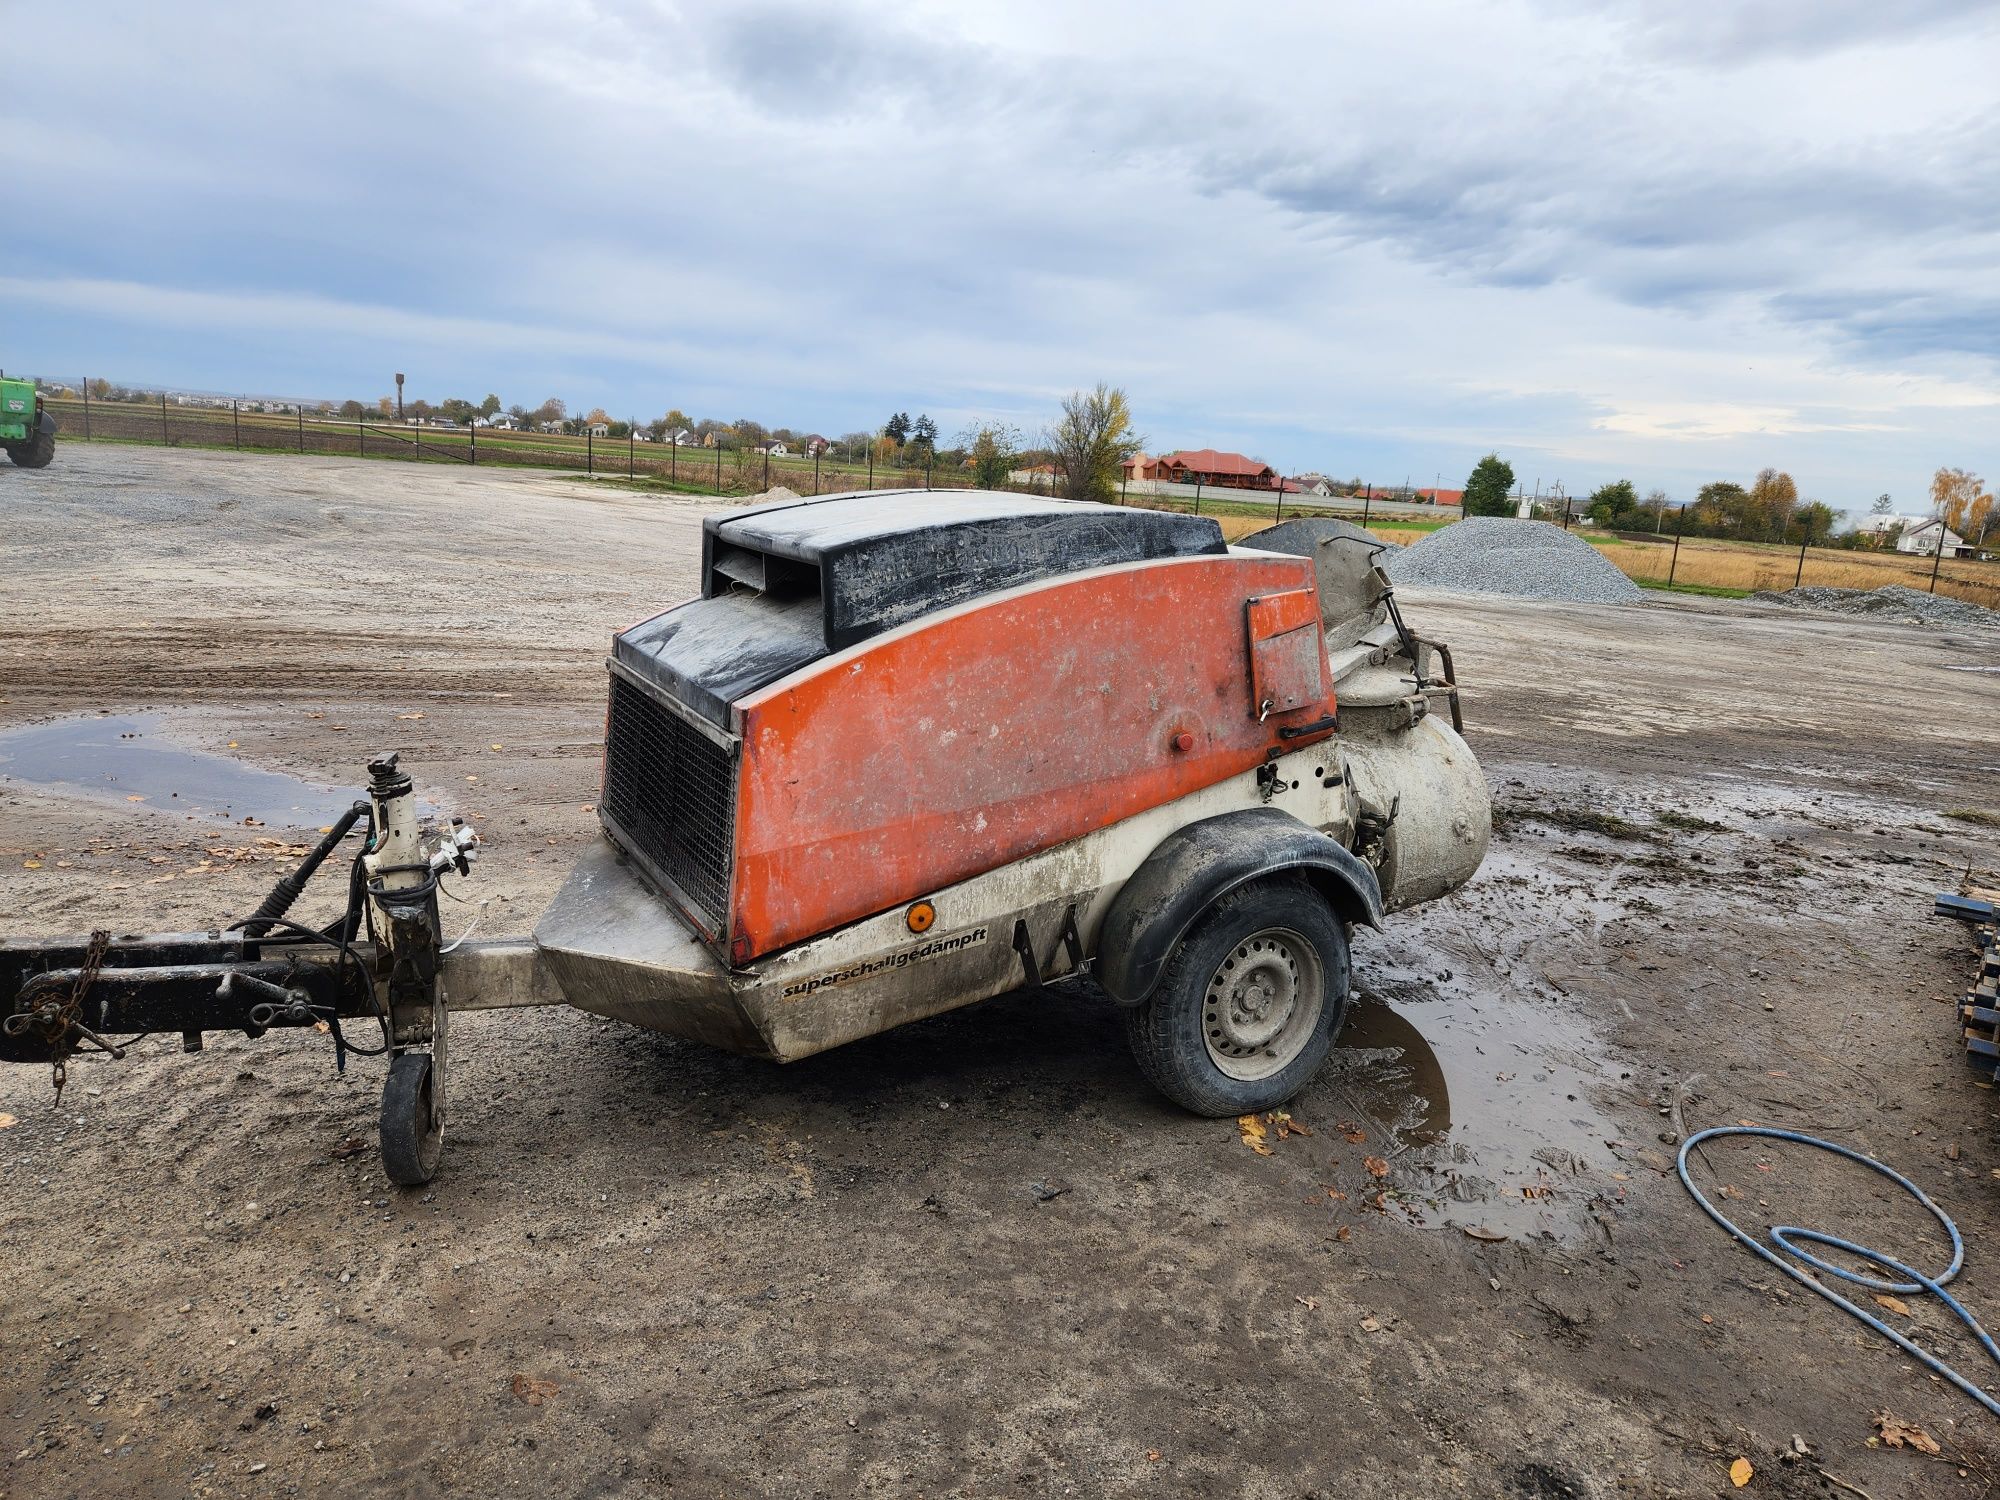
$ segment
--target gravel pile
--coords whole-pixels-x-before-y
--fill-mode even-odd
[[[1384,555],[1382,567],[1394,583],[1418,587],[1587,603],[1622,604],[1640,599],[1643,591],[1588,542],[1550,523],[1494,517],[1470,517],[1434,531],[1401,551]]]
[[[1870,590],[1808,586],[1780,592],[1767,590],[1753,595],[1755,602],[1851,615],[1880,617],[1903,622],[1952,627],[2000,627],[2000,613],[1966,601],[1932,594],[1901,585],[1889,585]]]

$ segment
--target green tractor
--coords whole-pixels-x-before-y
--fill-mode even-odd
[[[0,375],[0,444],[16,466],[38,469],[48,466],[54,456],[56,425],[53,416],[47,412],[32,380],[10,379]]]

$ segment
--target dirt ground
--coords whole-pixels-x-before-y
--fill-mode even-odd
[[[1749,1459],[1748,1496],[1974,1496],[2000,1482],[2000,1428],[1977,1406],[1739,1248],[1695,1210],[1671,1171],[1682,1132],[1745,1119],[1836,1136],[1915,1176],[1958,1221],[1971,1248],[1959,1289],[1976,1312],[2000,1310],[2000,1152],[1994,1098],[1961,1061],[1949,1006],[1972,972],[1964,930],[1929,917],[1931,892],[2000,859],[1996,829],[1943,815],[2000,806],[2000,680],[1995,639],[1707,600],[1606,608],[1409,595],[1410,618],[1455,646],[1470,737],[1494,781],[1501,832],[1487,869],[1461,894],[1356,938],[1358,1006],[1335,1063],[1291,1108],[1305,1127],[1256,1155],[1233,1124],[1186,1117],[1147,1090],[1101,994],[1013,995],[780,1070],[556,1009],[467,1017],[454,1031],[446,1169],[426,1191],[386,1189],[373,1150],[380,1064],[335,1072],[323,1041],[152,1038],[126,1062],[81,1061],[58,1110],[42,1068],[0,1069],[0,1496],[311,1494],[1436,1496],[1649,1497],[1732,1494],[1731,1462]],[[137,716],[144,736],[339,787],[395,745],[438,805],[473,819],[488,844],[457,921],[524,933],[593,829],[607,637],[693,590],[702,507],[546,475],[68,445],[47,472],[0,472],[0,732],[85,714]],[[93,793],[0,780],[0,930],[22,936],[224,923],[254,906],[300,831],[176,809],[172,788]],[[1700,1175],[1747,1224],[1817,1224],[1939,1269],[1942,1237],[1858,1169],[1798,1150],[1718,1144]],[[2000,1377],[1934,1302],[1884,1314],[1990,1388]],[[1941,1451],[1870,1444],[1881,1413],[1920,1426]]]

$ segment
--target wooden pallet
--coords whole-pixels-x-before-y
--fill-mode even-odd
[[[1937,915],[1949,916],[1969,923],[1979,944],[1979,967],[1972,986],[1966,991],[1959,1005],[1959,1025],[1969,1061],[1981,1076],[2000,1080],[2000,888],[1968,880],[1957,893],[1938,893],[1933,907]]]

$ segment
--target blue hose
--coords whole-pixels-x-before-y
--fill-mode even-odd
[[[1771,1242],[1786,1254],[1832,1276],[1876,1292],[1910,1294],[1926,1292],[1938,1297],[1971,1331],[1994,1361],[2000,1364],[2000,1346],[1945,1287],[1963,1268],[1966,1250],[1957,1224],[1911,1180],[1871,1157],[1831,1141],[1788,1130],[1749,1126],[1724,1126],[1702,1130],[1688,1137],[1680,1148],[1676,1164],[1681,1182],[1705,1213],[1743,1245],[1777,1269],[1888,1338],[1903,1351],[2000,1417],[2000,1401],[1912,1341],[1909,1337],[1807,1273],[1728,1219],[1692,1182],[1688,1166],[1689,1153],[1704,1141],[1727,1136],[1752,1136],[1792,1142],[1824,1150],[1860,1164],[1899,1185],[1932,1214],[1948,1233],[1952,1247],[1952,1262],[1935,1279],[1877,1250],[1835,1236],[1794,1226],[1772,1226],[1769,1231]],[[1837,1266],[1804,1248],[1801,1242],[1844,1251],[1894,1271],[1908,1280],[1896,1281],[1872,1278]]]

